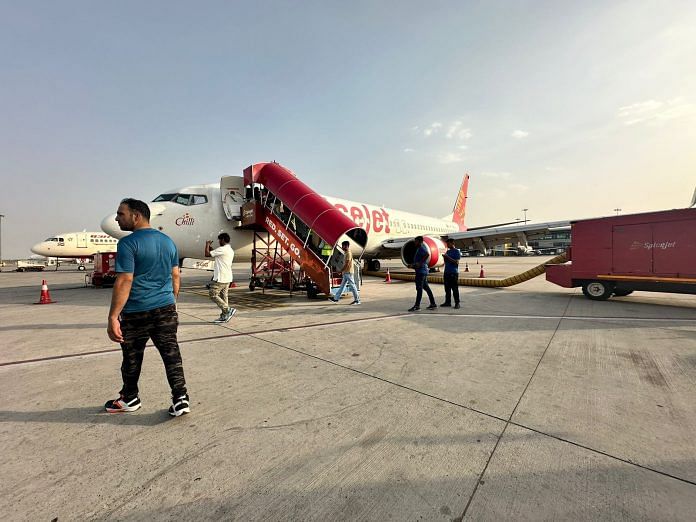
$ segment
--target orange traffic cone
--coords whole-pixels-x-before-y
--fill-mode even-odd
[[[482,264],[481,267],[479,277],[481,278],[485,278],[484,266]]]
[[[468,263],[465,263],[465,268],[464,272],[468,272],[470,271],[468,265]]]
[[[237,286],[235,282],[231,282],[228,287],[229,288],[236,288]]]
[[[34,304],[50,304],[54,302],[51,299],[46,280],[44,279],[42,282],[41,292],[40,297],[40,301]]]
[[[390,283],[392,282],[390,274],[389,268],[387,268],[387,275],[386,273],[385,283]]]

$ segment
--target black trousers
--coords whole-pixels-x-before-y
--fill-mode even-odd
[[[443,277],[445,293],[445,303],[451,304],[451,295],[453,295],[455,304],[459,304],[460,301],[458,285],[458,281],[459,273],[444,273]]]
[[[419,308],[422,297],[423,290],[428,296],[431,305],[435,305],[435,300],[432,292],[429,286],[427,279],[427,274],[424,274],[416,272],[415,276],[416,294],[416,299],[415,306]]]
[[[138,395],[138,383],[141,370],[145,346],[150,338],[159,352],[164,364],[168,382],[172,392],[172,396],[176,398],[187,393],[181,355],[177,340],[178,316],[175,304],[143,312],[125,313],[120,316],[121,329],[124,340],[121,344],[123,357],[121,369],[123,383],[123,387],[120,393],[126,399],[131,399]]]

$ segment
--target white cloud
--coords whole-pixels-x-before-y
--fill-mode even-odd
[[[511,184],[507,186],[510,190],[518,192],[525,192],[529,190],[529,186],[521,184],[517,183],[519,184]]]
[[[442,126],[442,123],[438,122],[433,122],[430,126],[425,129],[424,128],[423,134],[427,137],[428,137],[435,133],[439,131],[439,130]]]
[[[682,98],[674,98],[665,102],[652,99],[618,108],[618,115],[619,119],[623,120],[624,125],[629,126],[642,123],[663,123],[667,121],[683,117],[692,116],[696,116],[696,104],[691,103],[686,101]]]
[[[463,162],[464,158],[462,154],[449,152],[447,153],[443,153],[438,156],[438,162],[442,164],[450,164]]]
[[[404,147],[403,152],[407,153],[414,152],[414,149],[410,148],[405,148]]]
[[[455,138],[461,140],[467,140],[471,138],[472,134],[471,129],[462,127],[462,123],[460,120],[456,120],[449,125],[447,132],[445,136],[447,139],[451,139]]]
[[[482,172],[481,175],[487,177],[499,179],[509,179],[512,175],[511,173],[507,172]]]
[[[529,134],[528,132],[521,130],[516,130],[511,133],[512,137],[516,139],[522,139],[526,138]]]

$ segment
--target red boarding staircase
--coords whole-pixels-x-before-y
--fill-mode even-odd
[[[288,169],[276,163],[261,163],[252,165],[244,170],[244,183],[248,196],[241,208],[242,221],[240,228],[267,231],[316,286],[320,293],[331,294],[332,266],[334,250],[342,237],[347,237],[364,249],[367,243],[367,233],[344,214],[335,208],[325,199],[301,181]]]

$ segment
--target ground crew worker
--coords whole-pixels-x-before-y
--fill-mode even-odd
[[[445,302],[440,305],[442,307],[451,307],[451,294],[454,298],[454,309],[460,309],[460,302],[458,286],[459,270],[459,261],[461,258],[461,252],[455,246],[454,239],[448,238],[446,242],[448,249],[443,255],[445,264],[443,278],[445,290]]]
[[[360,305],[361,303],[357,287],[353,277],[353,257],[350,249],[350,245],[349,241],[344,241],[341,246],[345,254],[343,266],[341,270],[342,274],[343,274],[341,284],[336,292],[330,298],[332,301],[337,303],[339,301],[346,286],[351,290],[354,300],[349,305]]]
[[[232,264],[234,257],[234,252],[230,245],[230,235],[224,232],[218,235],[219,247],[211,250],[212,244],[211,240],[206,241],[204,253],[205,257],[214,257],[214,267],[213,280],[209,285],[209,297],[221,310],[221,315],[212,322],[219,323],[227,323],[236,312],[236,309],[229,306],[228,297],[228,292],[229,286],[233,279],[232,268]]]
[[[426,248],[423,243],[423,236],[418,236],[414,238],[414,243],[416,248],[413,263],[409,266],[415,270],[415,284],[417,292],[415,304],[407,311],[412,312],[419,311],[423,290],[427,293],[430,303],[427,309],[432,310],[437,308],[433,294],[428,284],[427,278],[429,271],[428,261],[430,256]]]

